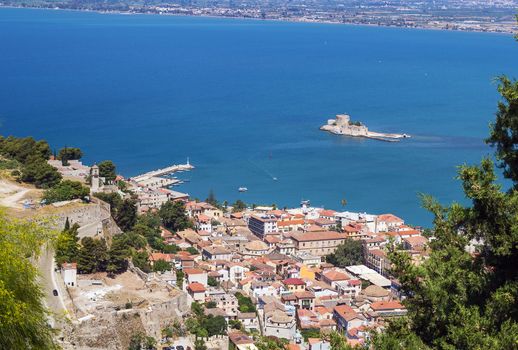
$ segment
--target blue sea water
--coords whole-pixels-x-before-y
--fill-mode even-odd
[[[106,14],[64,11],[17,9],[0,9],[0,133],[47,139],[56,149],[66,145],[82,147],[86,154],[85,161],[91,163],[111,158],[117,165],[119,172],[127,176],[190,159],[197,169],[179,176],[190,181],[177,189],[203,199],[212,188],[218,199],[232,201],[238,198],[250,203],[296,206],[303,199],[310,199],[312,204],[341,209],[340,200],[346,198],[348,202],[346,209],[374,213],[393,212],[413,224],[430,225],[431,217],[420,205],[418,193],[431,193],[443,203],[465,200],[459,182],[454,179],[457,165],[475,163],[493,151],[483,143],[498,102],[494,77],[501,74],[518,75],[518,44],[508,35],[319,24],[309,24],[209,18]],[[319,131],[318,127],[335,114],[346,112],[376,131],[409,133],[413,137],[398,144],[336,136]],[[236,192],[241,185],[250,190],[243,194]]]

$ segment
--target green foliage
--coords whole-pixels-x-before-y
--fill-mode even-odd
[[[114,217],[113,217],[117,224],[121,229],[121,230],[126,231],[131,230],[137,221],[137,211],[136,200],[128,198],[123,200],[118,208],[116,213]]]
[[[13,160],[22,165],[20,180],[34,185],[39,188],[49,188],[57,184],[61,180],[61,176],[54,167],[50,166],[47,162],[51,154],[50,147],[46,141],[35,141],[32,137],[20,138],[10,136],[6,138],[0,136],[0,154],[7,159],[3,163],[12,166],[16,163],[6,161]]]
[[[24,163],[22,169],[21,173],[20,180],[24,182],[33,184],[39,188],[50,188],[58,184],[62,177],[60,173],[53,167],[47,163],[46,159],[44,159],[35,155],[30,155]]]
[[[226,334],[227,324],[225,318],[222,316],[204,315],[204,306],[194,301],[191,305],[191,311],[193,316],[185,321],[185,324],[190,333],[195,335],[198,337],[210,337],[216,335],[221,335]]]
[[[154,350],[157,343],[156,340],[152,337],[146,336],[146,335],[142,333],[138,333],[131,336],[128,350]]]
[[[161,250],[163,253],[170,254],[176,254],[180,249],[177,245],[173,244],[172,244],[163,245],[163,246]]]
[[[116,177],[116,168],[114,164],[111,160],[106,160],[104,161],[103,161],[98,164],[99,170],[99,175],[100,177],[104,177],[106,181],[114,181]]]
[[[500,76],[498,90],[504,100],[498,103],[498,110],[496,114],[496,121],[490,125],[490,135],[486,142],[493,146],[496,146],[496,157],[499,161],[499,167],[503,168],[504,176],[516,183],[518,182],[518,81],[510,79],[504,76]]]
[[[125,233],[124,233],[118,236],[123,242],[124,246],[128,248],[132,248],[136,250],[139,250],[145,248],[147,243],[146,239],[143,236],[132,231],[129,232]]]
[[[197,249],[193,247],[189,247],[186,249],[184,250],[188,252],[192,255],[198,255],[199,253]]]
[[[170,271],[172,268],[172,264],[162,259],[158,259],[160,260],[155,261],[153,265],[153,271],[156,272],[161,272]]]
[[[78,272],[85,274],[105,271],[107,266],[108,260],[108,255],[106,243],[105,239],[94,239],[90,237],[84,237],[81,241],[81,246],[79,250],[77,265]]]
[[[337,332],[332,332],[329,334],[324,336],[324,339],[328,340],[330,342],[331,348],[333,350],[352,350],[357,348],[359,347],[353,347],[347,343],[347,341],[345,337],[339,333]]]
[[[51,149],[46,141],[35,141],[32,137],[20,138],[10,136],[6,138],[0,136],[0,154],[9,158],[14,159],[23,164],[27,162],[30,157],[34,157],[38,159],[46,161],[51,155]]]
[[[76,262],[78,256],[79,250],[79,240],[77,231],[79,228],[79,224],[74,224],[71,228],[67,219],[65,228],[58,236],[55,246],[55,259],[58,266],[60,266],[65,262]]]
[[[409,313],[407,317],[391,323],[386,332],[373,337],[373,346],[379,349],[516,349],[518,345],[518,270],[515,265],[518,260],[518,161],[515,149],[518,135],[517,111],[518,105],[518,85],[501,77],[500,91],[507,103],[500,103],[496,123],[492,125],[489,142],[497,146],[497,157],[506,177],[512,180],[514,187],[505,193],[497,183],[492,160],[484,159],[479,166],[463,166],[459,168],[459,176],[466,196],[473,204],[467,208],[455,203],[446,208],[427,196],[423,196],[423,205],[434,214],[433,238],[430,242],[431,252],[429,258],[417,267],[406,252],[392,248],[389,255],[393,264],[393,274],[399,279],[403,290],[409,297],[404,301]],[[473,255],[465,248],[474,242]]]
[[[135,267],[137,267],[143,271],[143,272],[147,273],[151,272],[151,267],[149,263],[149,256],[147,252],[146,251],[142,251],[140,252],[134,252],[132,255],[132,261]]]
[[[238,292],[235,295],[238,300],[239,310],[241,312],[256,312],[256,309],[254,304],[251,299],[252,298],[247,297],[242,294]]]
[[[183,289],[183,283],[185,275],[183,271],[179,270],[177,270],[176,273],[176,283],[179,289]]]
[[[16,160],[12,159],[8,159],[0,158],[0,169],[3,170],[13,169],[17,170],[20,166],[20,163]]]
[[[219,205],[219,204],[212,189],[209,192],[208,196],[206,200],[206,202],[214,206],[218,207]]]
[[[320,330],[318,329],[303,329],[302,331],[301,329],[301,334],[303,337],[306,342],[309,338],[320,338]]]
[[[60,149],[58,154],[57,157],[58,160],[64,160],[62,159],[71,160],[78,160],[82,158],[83,154],[83,152],[78,148],[72,148],[67,147]]]
[[[346,266],[362,264],[363,262],[363,251],[362,242],[359,240],[354,240],[349,238],[344,241],[344,243],[338,246],[335,252],[331,254],[326,257],[326,261],[334,265],[342,268]]]
[[[173,201],[169,201],[162,205],[159,211],[159,216],[162,220],[162,224],[168,229],[174,231],[180,231],[189,228],[193,227],[192,223],[189,219],[185,211],[185,204],[179,201],[171,202]]]
[[[83,199],[89,195],[89,188],[76,181],[67,180],[63,180],[58,184],[51,188],[46,190],[43,196],[43,198],[47,203],[51,203],[76,199]]]
[[[233,319],[229,320],[229,327],[233,329],[240,330],[244,330],[244,328],[242,322],[238,320],[231,320]]]
[[[165,247],[163,240],[161,236],[160,223],[160,219],[157,214],[147,213],[143,215],[138,216],[136,224],[131,231],[142,236],[146,239],[147,242],[153,249],[162,251]]]
[[[241,200],[235,200],[237,201],[233,204],[232,205],[233,208],[232,209],[233,212],[240,212],[246,209],[247,207],[246,203],[245,203]]]
[[[110,193],[98,192],[99,193],[94,193],[93,196],[98,198],[103,201],[109,204],[112,217],[114,217],[117,213],[118,208],[120,207],[122,203],[122,199],[120,195],[118,193],[114,192]]]
[[[272,337],[259,337],[255,343],[256,347],[260,350],[285,350],[288,343],[288,340],[280,338]]]
[[[209,276],[207,282],[209,286],[214,287],[218,286],[219,285],[218,281],[214,278],[215,277]]]
[[[204,328],[207,332],[209,337],[216,335],[222,335],[226,334],[227,324],[225,318],[222,316],[214,316],[209,314],[201,319],[200,326],[203,330]]]
[[[35,220],[29,221],[20,221],[8,218],[0,211],[0,345],[0,349],[59,349],[53,339],[53,332],[47,322],[48,318],[48,313],[43,303],[43,293],[37,268],[33,262],[38,256],[47,243],[51,242],[55,237],[55,233],[47,229],[45,225]]]
[[[104,193],[94,193],[94,196],[105,202],[109,204],[112,217],[120,228],[124,231],[132,230],[137,222],[137,212],[136,201],[131,198],[122,199],[118,193]]]
[[[202,305],[201,304],[197,302],[193,302],[191,305],[191,311],[195,316],[199,318],[203,317],[204,313],[204,309]]]
[[[216,308],[217,305],[215,301],[210,301],[206,303],[205,306],[208,309]]]
[[[195,350],[207,350],[207,346],[206,346],[204,341],[201,339],[196,339],[194,344]]]
[[[128,246],[126,243],[126,241],[122,235],[114,237],[110,248],[108,252],[108,261],[107,265],[106,270],[110,275],[122,273],[126,271],[128,267],[128,260],[129,255]]]

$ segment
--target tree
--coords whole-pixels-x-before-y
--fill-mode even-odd
[[[256,347],[260,350],[284,350],[286,349],[288,344],[288,340],[274,337],[260,337],[255,343]],[[334,347],[333,350],[335,350]]]
[[[320,333],[320,329],[316,328],[313,328],[309,329],[304,329],[301,331],[301,335],[302,335],[305,341],[307,341],[309,337],[310,338],[320,338],[321,334]]]
[[[246,209],[247,207],[246,203],[245,203],[241,200],[236,200],[236,202],[231,206],[233,207],[232,210],[234,212],[240,212]]]
[[[162,249],[161,249],[163,253],[170,254],[176,254],[180,249],[177,245],[173,244],[166,244],[168,245],[164,245]]]
[[[212,287],[215,287],[219,285],[218,281],[213,277],[211,276],[209,276],[207,282],[208,285]]]
[[[108,252],[108,260],[106,270],[110,275],[122,273],[126,271],[128,267],[128,260],[129,254],[126,243],[123,236],[119,235],[114,237],[112,244]]]
[[[329,341],[331,346],[331,349],[336,350],[351,350],[359,348],[357,347],[353,347],[348,344],[347,340],[344,336],[339,333],[335,331],[334,331],[329,334],[322,334],[325,340]],[[389,348],[385,349],[389,350]]]
[[[326,261],[334,265],[342,268],[347,266],[354,265],[363,264],[363,248],[361,240],[354,240],[348,237],[342,244],[338,246],[334,253],[331,254],[326,257]]]
[[[485,141],[492,146],[496,146],[496,157],[499,161],[498,165],[502,168],[505,177],[511,179],[514,183],[518,183],[518,81],[512,80],[504,76],[498,78],[500,83],[498,90],[505,101],[498,102],[498,110],[496,114],[496,121],[490,125],[490,135]]]
[[[171,202],[173,201],[168,201],[162,205],[159,211],[159,215],[161,219],[163,224],[166,228],[176,232],[176,231],[180,231],[190,227],[192,227],[192,223],[189,219],[185,211],[185,204],[179,201]]]
[[[110,193],[98,192],[93,194],[93,196],[98,198],[103,201],[109,204],[112,217],[116,216],[118,210],[122,203],[122,199],[120,195],[118,193],[114,192]]]
[[[212,189],[209,192],[208,196],[206,200],[206,202],[212,205],[217,207],[218,206],[218,202]]]
[[[197,302],[193,302],[191,305],[191,311],[195,316],[199,318],[203,317],[204,313],[204,309],[202,305]]]
[[[78,256],[77,268],[79,273],[85,274],[105,271],[108,260],[108,256],[106,242],[104,239],[94,239],[90,237],[84,237],[81,241],[81,245]]]
[[[162,259],[158,259],[160,260],[155,261],[153,265],[153,271],[156,272],[161,272],[170,271],[172,268],[172,264]]]
[[[516,221],[518,214],[518,163],[513,149],[518,133],[518,124],[516,120],[518,85],[501,78],[499,90],[507,104],[500,103],[496,122],[492,127],[489,142],[497,146],[497,157],[506,177],[512,180],[514,187],[504,193],[498,183],[492,161],[484,158],[479,166],[463,166],[459,168],[459,176],[466,196],[472,203],[468,208],[455,203],[447,207],[441,205],[429,196],[423,196],[423,205],[434,214],[433,238],[430,242],[431,251],[428,259],[416,267],[408,253],[391,246],[389,254],[393,267],[392,272],[399,281],[406,296],[405,303],[409,316],[390,323],[385,333],[374,335],[371,345],[378,349],[516,349],[518,342],[518,270],[515,265],[518,260],[518,231]]]
[[[51,203],[76,199],[83,199],[89,195],[89,188],[88,188],[77,181],[67,180],[63,180],[58,184],[44,192],[43,198],[47,203]]]
[[[230,319],[229,322],[229,327],[231,327],[233,329],[239,330],[243,330],[244,328],[242,322],[238,320],[234,320]]]
[[[127,198],[123,200],[118,208],[114,218],[117,224],[123,231],[127,231],[131,230],[137,221],[137,211],[136,200]]]
[[[206,303],[205,306],[208,309],[212,309],[217,307],[217,305],[215,301],[210,301]]]
[[[183,271],[179,270],[177,270],[176,273],[176,283],[179,289],[183,289],[183,284],[184,276],[185,276]]]
[[[120,234],[119,239],[123,241],[124,246],[128,248],[132,248],[136,250],[139,250],[145,248],[147,244],[145,237],[132,231],[129,232]]]
[[[254,304],[251,299],[252,298],[247,297],[242,294],[238,292],[235,295],[238,300],[238,307],[240,312],[256,312],[256,309]]]
[[[58,154],[57,157],[58,160],[64,160],[62,159],[71,160],[78,160],[82,158],[83,154],[83,152],[78,148],[73,148],[65,147],[61,149],[60,149]]]
[[[55,246],[55,259],[58,266],[61,266],[65,262],[76,262],[78,257],[79,249],[79,243],[78,232],[79,226],[76,222],[71,228],[67,217],[64,230],[58,235]]]
[[[15,160],[23,164],[27,163],[28,158],[31,157],[44,161],[48,160],[52,153],[50,147],[47,142],[42,140],[36,141],[31,137],[21,138],[17,138],[13,136],[10,136],[6,138],[0,136],[0,154],[4,156]]]
[[[38,270],[34,263],[38,258],[42,249],[46,249],[45,245],[51,243],[55,238],[56,234],[47,228],[46,224],[36,220],[24,221],[9,218],[0,212],[0,332],[0,349],[59,349],[53,339],[54,333],[48,323],[49,314],[43,302],[44,294]]]
[[[185,249],[187,250],[186,251],[190,253],[192,255],[198,255],[199,253],[197,249],[193,247],[189,247]]]
[[[155,349],[156,344],[156,340],[152,337],[146,336],[146,335],[142,333],[139,333],[132,335],[128,349],[131,350],[150,350]]]
[[[106,181],[111,182],[109,181],[114,181],[116,177],[116,168],[114,164],[111,160],[106,160],[104,161],[103,161],[98,164],[99,170],[99,175],[100,177],[104,177]]]
[[[222,316],[214,316],[210,314],[201,319],[201,327],[207,331],[209,337],[216,335],[222,335],[226,334],[227,324],[225,318]]]
[[[194,344],[195,350],[207,350],[207,346],[206,346],[204,341],[201,339],[196,339]]]
[[[60,173],[52,166],[43,159],[35,155],[30,155],[22,168],[20,180],[24,182],[34,184],[36,187],[45,189],[50,188],[58,184],[62,177]]]
[[[149,256],[147,252],[146,251],[138,252],[137,251],[132,254],[132,261],[135,267],[137,267],[144,272],[147,273],[151,272],[151,267],[149,264]]]

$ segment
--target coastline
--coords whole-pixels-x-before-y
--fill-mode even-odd
[[[82,9],[77,9],[53,7],[15,6],[0,4],[0,8],[19,9],[48,10],[92,13],[103,14],[128,15],[170,16],[179,17],[194,17],[205,18],[228,19],[249,20],[284,23],[283,22],[309,24],[317,24],[340,25],[360,27],[375,27],[399,29],[418,30],[426,30],[452,32],[479,33],[509,35],[514,36],[518,34],[512,30],[499,31],[493,30],[485,30],[474,28],[447,28],[432,26],[421,25],[413,26],[407,26],[389,25],[381,23],[366,23],[344,22],[320,20],[305,20],[301,18],[261,18],[242,16],[232,16],[208,14],[163,13],[143,12],[129,11],[109,11]],[[450,25],[456,25],[456,23],[444,23]]]

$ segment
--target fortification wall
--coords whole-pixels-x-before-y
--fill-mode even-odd
[[[88,237],[103,237],[110,241],[112,236],[122,232],[111,216],[110,205],[98,199],[94,198],[91,203],[69,208],[64,207],[60,214],[55,217],[55,227],[60,230],[63,229],[67,218],[72,226],[75,222],[80,225],[78,232],[79,238]]]

